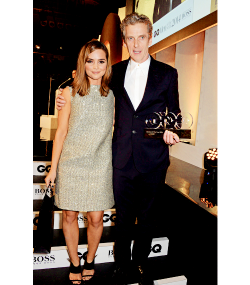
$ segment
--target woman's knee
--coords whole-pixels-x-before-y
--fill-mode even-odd
[[[78,212],[72,211],[67,211],[63,210],[63,216],[64,222],[66,222],[70,224],[71,224],[77,221],[78,217]]]
[[[99,211],[97,212],[89,212],[87,213],[88,223],[92,226],[96,228],[97,228],[103,225],[103,211]]]

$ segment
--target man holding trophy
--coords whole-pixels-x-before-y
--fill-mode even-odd
[[[129,265],[131,258],[131,240],[134,239],[132,254],[132,259],[137,268],[138,274],[137,282],[141,285],[153,285],[153,280],[149,274],[150,270],[147,266],[147,259],[150,252],[153,235],[155,199],[161,188],[165,183],[166,172],[169,165],[169,145],[174,145],[179,142],[178,134],[164,129],[160,138],[148,137],[144,133],[154,113],[163,113],[167,111],[174,116],[180,114],[178,87],[178,77],[176,69],[168,65],[153,59],[149,54],[148,49],[152,42],[152,24],[147,16],[131,13],[121,23],[122,36],[131,58],[113,65],[113,75],[110,87],[113,91],[115,98],[115,120],[112,146],[113,156],[113,183],[116,213],[116,232],[114,253],[116,266],[111,284],[122,285],[128,284],[126,280],[129,275]],[[135,223],[137,217],[137,230],[135,238],[131,236],[132,228]],[[60,95],[56,102],[59,108],[64,104]]]
[[[179,142],[179,136],[172,132],[165,130],[162,139],[144,137],[144,130],[147,126],[147,120],[156,112],[170,112],[176,115],[180,113],[177,74],[177,70],[170,66],[155,60],[149,55],[148,49],[152,42],[152,25],[148,17],[133,12],[122,21],[121,27],[124,44],[129,51],[130,59],[121,62],[114,65],[111,86],[115,96],[115,123],[113,137],[113,182],[116,211],[116,236],[114,252],[117,267],[114,276],[114,284],[126,284],[126,274],[129,275],[127,265],[131,258],[131,229],[137,217],[137,231],[132,252],[132,258],[138,269],[138,284],[143,285],[150,285],[154,282],[149,274],[150,270],[147,266],[147,258],[150,253],[153,234],[155,197],[165,181],[166,172],[169,165],[169,150],[168,145],[173,145]]]

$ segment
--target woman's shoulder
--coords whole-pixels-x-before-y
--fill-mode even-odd
[[[68,86],[63,89],[63,93],[70,96],[72,92],[72,87],[70,86]]]
[[[62,92],[62,95],[66,100],[71,98],[72,96],[72,87],[67,86],[67,87],[64,88]]]
[[[112,89],[109,89],[108,96],[112,96],[113,98],[114,94],[113,92]]]

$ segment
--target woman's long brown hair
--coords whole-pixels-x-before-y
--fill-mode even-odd
[[[80,96],[84,96],[87,95],[90,87],[90,83],[85,70],[85,64],[90,53],[94,52],[95,50],[100,49],[104,51],[106,55],[107,62],[107,66],[106,71],[102,78],[100,89],[100,91],[101,95],[106,97],[108,95],[109,91],[109,85],[111,78],[111,65],[109,56],[108,51],[105,45],[97,40],[91,40],[91,41],[85,44],[81,49],[78,56],[76,73],[75,76],[74,80],[72,84],[73,88],[72,95],[74,97],[77,92]]]

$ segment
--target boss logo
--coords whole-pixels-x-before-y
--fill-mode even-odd
[[[158,36],[160,32],[158,28],[154,33],[154,37]]]
[[[43,166],[45,165],[40,165],[37,167],[37,171],[40,173],[42,173],[46,171],[47,172],[49,172],[51,167],[51,165]]]
[[[104,214],[103,218],[103,222],[105,223],[109,221],[114,222],[115,222],[116,216],[116,214],[112,214],[111,216],[108,214]]]
[[[109,250],[108,255],[108,257],[113,257],[114,253],[113,250]]]
[[[78,216],[78,222],[87,222],[88,221],[86,216]]]
[[[43,256],[34,256],[33,258],[33,262],[36,263],[40,263],[45,262],[43,263],[51,262],[55,262],[55,256],[53,255],[47,255]]]
[[[37,188],[39,189],[35,189],[35,194],[44,194],[45,192],[45,190],[48,195],[50,191],[47,189]]]
[[[162,249],[162,246],[159,244],[155,244],[151,249],[152,252],[155,253],[160,253]]]

